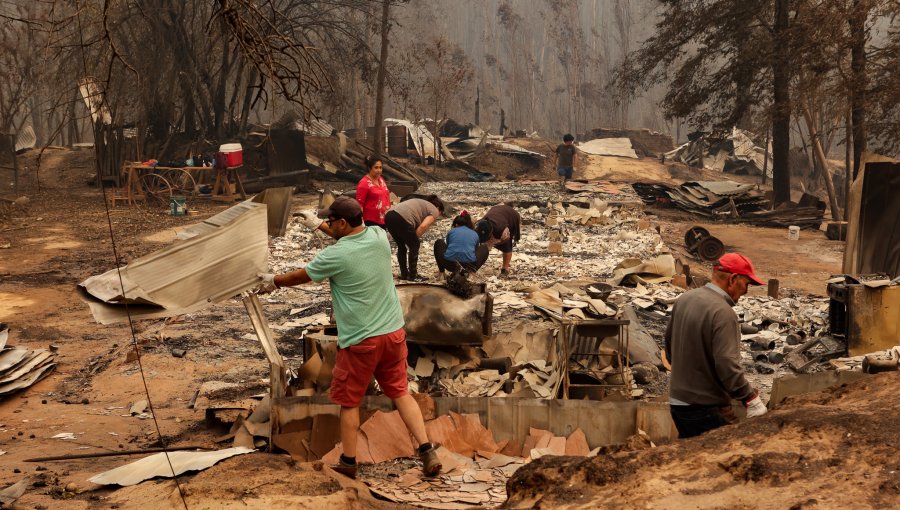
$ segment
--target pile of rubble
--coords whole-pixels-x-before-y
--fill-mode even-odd
[[[730,136],[719,138],[710,136],[706,133],[696,133],[689,136],[689,141],[664,155],[666,159],[678,161],[693,167],[701,167],[729,173],[749,175],[762,175],[764,168],[768,177],[772,178],[772,156],[763,148],[756,146],[749,132],[734,127]]]
[[[792,203],[773,210],[771,200],[765,196],[753,184],[742,184],[731,181],[689,181],[677,186],[661,184],[634,183],[633,188],[646,204],[669,204],[691,213],[718,221],[748,222],[756,225],[782,227],[793,225],[816,228],[822,223],[825,210],[825,203],[813,195],[804,194],[798,203]]]
[[[499,279],[499,257],[492,257],[473,279],[486,285],[493,298],[492,316],[494,335],[482,344],[460,348],[419,345],[412,347],[409,374],[413,388],[433,395],[550,398],[557,397],[564,378],[560,349],[553,348],[569,334],[560,334],[561,323],[620,318],[627,314],[634,324],[629,327],[630,345],[605,345],[618,350],[629,363],[644,363],[663,368],[660,358],[661,336],[657,327],[650,335],[641,325],[666,321],[676,298],[685,289],[671,284],[679,268],[656,230],[641,212],[640,204],[628,188],[618,189],[607,183],[592,183],[591,191],[562,192],[552,183],[477,183],[450,182],[425,184],[419,191],[437,194],[458,210],[465,209],[476,219],[491,206],[504,201],[515,204],[523,219],[522,236],[513,257],[513,279]],[[783,356],[789,334],[802,331],[812,339],[827,334],[827,301],[803,297],[774,300],[763,297],[745,297],[736,309],[746,324],[762,331],[755,336],[779,334],[774,351]],[[328,293],[326,284],[309,284],[297,290],[280,291],[268,299],[278,303],[290,293],[291,319],[275,328],[286,332],[296,327],[298,333],[323,322],[329,311],[321,303]],[[301,267],[330,240],[294,224],[284,238],[273,240],[270,268],[279,272]],[[748,364],[761,378],[756,382],[766,388],[785,361],[777,355],[762,361],[760,352],[750,350],[753,336],[746,336],[745,355]],[[434,283],[441,283],[428,247],[447,230],[442,219],[423,236],[419,274],[432,275]],[[629,367],[614,366],[625,380],[636,383]],[[644,387],[657,386],[666,372],[657,372]],[[643,393],[647,398],[659,394],[653,390]]]
[[[600,451],[599,447],[591,450],[583,431],[577,428],[566,437],[558,436],[547,430],[532,428],[522,442],[507,439],[495,441],[496,434],[483,426],[477,414],[458,414],[453,412],[427,421],[426,428],[430,439],[442,445],[437,451],[443,467],[441,475],[434,478],[422,478],[421,468],[408,458],[415,456],[413,443],[396,410],[388,413],[377,411],[360,428],[357,455],[357,461],[374,466],[363,468],[359,475],[374,493],[388,500],[428,508],[468,508],[473,505],[489,508],[502,504],[506,500],[505,481],[518,469],[526,463],[545,455],[594,456]],[[342,450],[339,445],[321,459],[327,463],[336,462]]]
[[[427,508],[462,509],[477,505],[484,508],[496,507],[506,501],[506,480],[516,471],[528,462],[546,455],[560,455],[589,457],[596,456],[600,449],[589,450],[584,434],[579,428],[566,437],[555,436],[549,431],[532,428],[521,449],[523,456],[480,451],[472,458],[441,448],[439,453],[445,468],[445,473],[434,479],[422,479],[419,468],[414,466],[412,461],[399,459],[388,464],[363,471],[367,484],[372,492],[388,500]],[[508,451],[518,450],[517,445],[506,444]],[[398,471],[402,473],[399,477],[395,476]]]

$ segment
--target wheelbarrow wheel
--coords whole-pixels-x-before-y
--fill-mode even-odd
[[[140,177],[142,185],[146,194],[148,202],[152,202],[158,205],[168,205],[173,194],[173,187],[170,182],[159,174],[147,174]]]
[[[697,255],[702,259],[706,261],[717,261],[724,253],[724,246],[721,241],[714,237],[706,237],[700,240],[696,248]]]
[[[694,226],[687,230],[684,235],[684,241],[685,245],[689,248],[696,244],[700,239],[711,236],[708,230],[702,227]]]

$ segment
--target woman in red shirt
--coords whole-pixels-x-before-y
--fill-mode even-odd
[[[364,161],[369,172],[358,183],[356,191],[356,199],[360,204],[363,210],[363,219],[366,226],[378,226],[385,229],[384,222],[385,215],[391,206],[390,192],[382,175],[382,161],[372,156],[367,156]]]

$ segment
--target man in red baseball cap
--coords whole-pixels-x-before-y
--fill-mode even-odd
[[[692,437],[736,421],[731,405],[732,399],[742,401],[747,408],[747,417],[761,416],[768,411],[757,392],[746,380],[740,362],[740,326],[737,316],[732,308],[750,285],[763,285],[763,280],[757,276],[750,260],[739,253],[729,253],[722,256],[714,267],[711,282],[704,286],[684,293],[676,300],[665,335],[666,355],[672,366],[670,382],[670,411],[681,438]]]

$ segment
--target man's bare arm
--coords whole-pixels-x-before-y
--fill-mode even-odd
[[[297,270],[277,275],[274,278],[275,285],[279,288],[294,286],[304,284],[310,282],[311,279],[307,273],[305,267]]]

